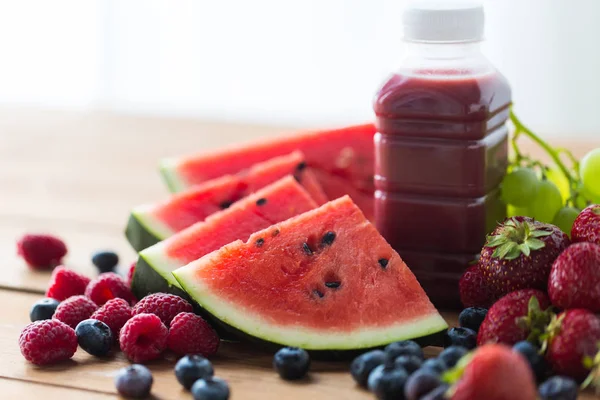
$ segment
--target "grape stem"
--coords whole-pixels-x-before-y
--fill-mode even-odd
[[[542,174],[544,171],[544,167],[539,161],[533,161],[528,157],[524,156],[520,150],[518,145],[517,140],[522,133],[542,148],[551,158],[563,174],[568,180],[571,193],[571,197],[568,201],[572,201],[577,197],[578,171],[578,164],[577,160],[569,150],[562,148],[554,148],[528,128],[522,123],[511,109],[510,112],[510,118],[515,127],[515,131],[511,140],[511,144],[515,155],[515,163],[518,165],[524,161],[528,161],[531,166],[538,166],[542,168]],[[568,168],[560,158],[560,154],[565,154],[573,164],[573,168]],[[571,171],[576,172],[573,175]]]

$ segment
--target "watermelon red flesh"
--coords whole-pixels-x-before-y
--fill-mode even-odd
[[[172,190],[180,191],[188,187],[225,174],[230,174],[247,168],[252,164],[296,150],[303,151],[309,166],[315,170],[322,177],[340,178],[347,186],[372,196],[373,188],[374,158],[374,149],[373,136],[376,128],[371,123],[332,130],[306,132],[286,137],[263,141],[245,146],[227,149],[222,151],[163,160],[161,167],[164,176]],[[326,180],[320,180],[327,197],[333,199],[348,193],[348,190],[340,187],[328,187]]]
[[[349,349],[375,347],[392,341],[424,336],[444,330],[447,326],[405,263],[367,220],[350,198],[346,196],[313,210],[253,234],[246,243],[238,240],[173,272],[185,291],[204,308],[214,316],[246,334],[279,344],[300,346],[309,349]],[[335,236],[331,244],[325,243],[332,232]]]
[[[288,155],[277,157],[255,165],[248,170],[240,172],[236,175],[217,178],[175,195],[167,201],[152,208],[152,213],[154,218],[159,220],[174,232],[178,232],[216,212],[255,191],[289,174],[294,174],[318,204],[326,203],[327,198],[311,170],[304,167],[304,157],[301,152],[297,151]]]
[[[256,231],[317,207],[317,205],[304,188],[290,175],[272,184],[235,203],[229,208],[216,213],[161,242],[140,252],[140,259],[165,278],[171,285],[179,286],[175,279],[170,275],[171,271],[203,256],[237,239],[246,239]]]

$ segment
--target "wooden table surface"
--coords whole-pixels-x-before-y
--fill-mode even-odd
[[[19,352],[17,341],[20,331],[28,322],[29,307],[45,292],[49,274],[29,271],[15,253],[15,239],[25,232],[51,232],[65,239],[69,248],[67,265],[90,276],[96,274],[89,257],[97,249],[115,249],[125,266],[136,258],[122,234],[130,208],[138,204],[164,198],[168,194],[159,177],[156,166],[158,158],[194,151],[211,149],[260,137],[275,136],[291,130],[273,126],[253,126],[179,119],[122,116],[100,112],[80,113],[15,109],[0,109],[0,253],[2,262],[0,282],[0,399],[104,399],[117,398],[113,383],[114,373],[129,362],[120,354],[105,360],[96,359],[79,349],[72,361],[49,367],[36,367],[26,362]],[[356,388],[348,373],[348,363],[314,362],[309,380],[298,383],[283,382],[271,369],[271,354],[260,353],[240,344],[224,345],[213,361],[218,375],[229,381],[233,399],[372,399],[371,394]],[[191,395],[181,389],[172,372],[175,359],[170,359],[149,364],[154,375],[153,399],[191,399]],[[593,145],[564,142],[578,154],[582,154]],[[453,313],[444,313],[451,325],[457,320]],[[427,354],[435,354],[439,349],[427,348]],[[580,399],[593,399],[593,395],[585,394]]]

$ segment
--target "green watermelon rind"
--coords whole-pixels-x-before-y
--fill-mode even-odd
[[[191,263],[187,266],[175,270],[173,274],[185,292],[201,307],[224,325],[231,327],[231,331],[238,334],[240,338],[248,338],[280,346],[294,346],[313,351],[351,351],[363,349],[377,348],[396,341],[423,338],[434,336],[449,329],[447,323],[437,311],[413,321],[400,323],[395,327],[386,326],[381,329],[374,329],[346,334],[339,332],[334,333],[303,329],[299,327],[273,327],[265,320],[217,296],[211,296],[209,292],[201,283],[194,279],[195,263]]]
[[[183,298],[192,304],[195,313],[201,316],[210,323],[217,332],[221,339],[232,341],[236,339],[230,332],[230,330],[225,327],[210,314],[201,307],[184,291],[178,286],[170,285],[164,277],[151,267],[145,258],[139,257],[136,266],[131,286],[132,291],[137,299],[141,299],[146,296],[153,293],[168,293],[176,295]]]
[[[140,254],[136,266],[130,289],[139,300],[149,294],[162,292],[163,293],[171,293],[177,295],[186,299],[191,300],[188,294],[180,287],[177,281],[177,285],[173,285],[160,273],[153,268],[151,261]]]
[[[171,236],[175,233],[160,221],[153,217],[151,212],[145,207],[138,207],[131,212],[125,231],[125,235],[132,247],[138,252],[151,246]]]
[[[172,193],[176,193],[180,192],[184,190],[189,186],[180,176],[177,170],[177,160],[175,159],[168,158],[160,161],[159,166],[159,170],[168,188]]]
[[[163,286],[173,287],[180,291],[184,290],[171,272],[182,266],[182,263],[176,259],[170,258],[165,255],[165,242],[160,242],[143,250],[139,254],[138,262],[141,262],[156,274],[153,278],[153,280],[162,279],[163,283],[159,286]]]

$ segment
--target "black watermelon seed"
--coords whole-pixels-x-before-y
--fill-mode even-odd
[[[329,231],[323,236],[321,240],[321,244],[322,246],[326,246],[330,245],[334,242],[336,235],[334,232]]]
[[[257,206],[261,206],[267,203],[267,199],[265,198],[261,198],[257,200],[256,203]]]
[[[262,247],[263,243],[264,245],[264,239],[262,238],[260,238],[255,242],[257,247]]]
[[[297,165],[296,170],[298,171],[302,171],[306,168],[306,164],[305,162],[301,162]]]
[[[280,233],[279,229],[275,229],[272,233],[272,237],[276,237]]]
[[[334,282],[325,282],[325,286],[329,288],[336,289],[340,287],[341,286],[341,282],[337,281],[332,281]]]
[[[222,209],[226,209],[230,207],[233,203],[232,201],[224,201],[220,203],[220,208]]]
[[[389,260],[384,258],[382,258],[378,260],[378,262],[382,268],[386,268],[388,264]]]
[[[302,246],[302,248],[305,254],[308,255],[313,255],[313,252],[307,243],[303,243]]]
[[[317,289],[315,289],[314,291],[313,289],[313,294],[318,297],[321,298],[325,297],[324,296],[324,293]]]

